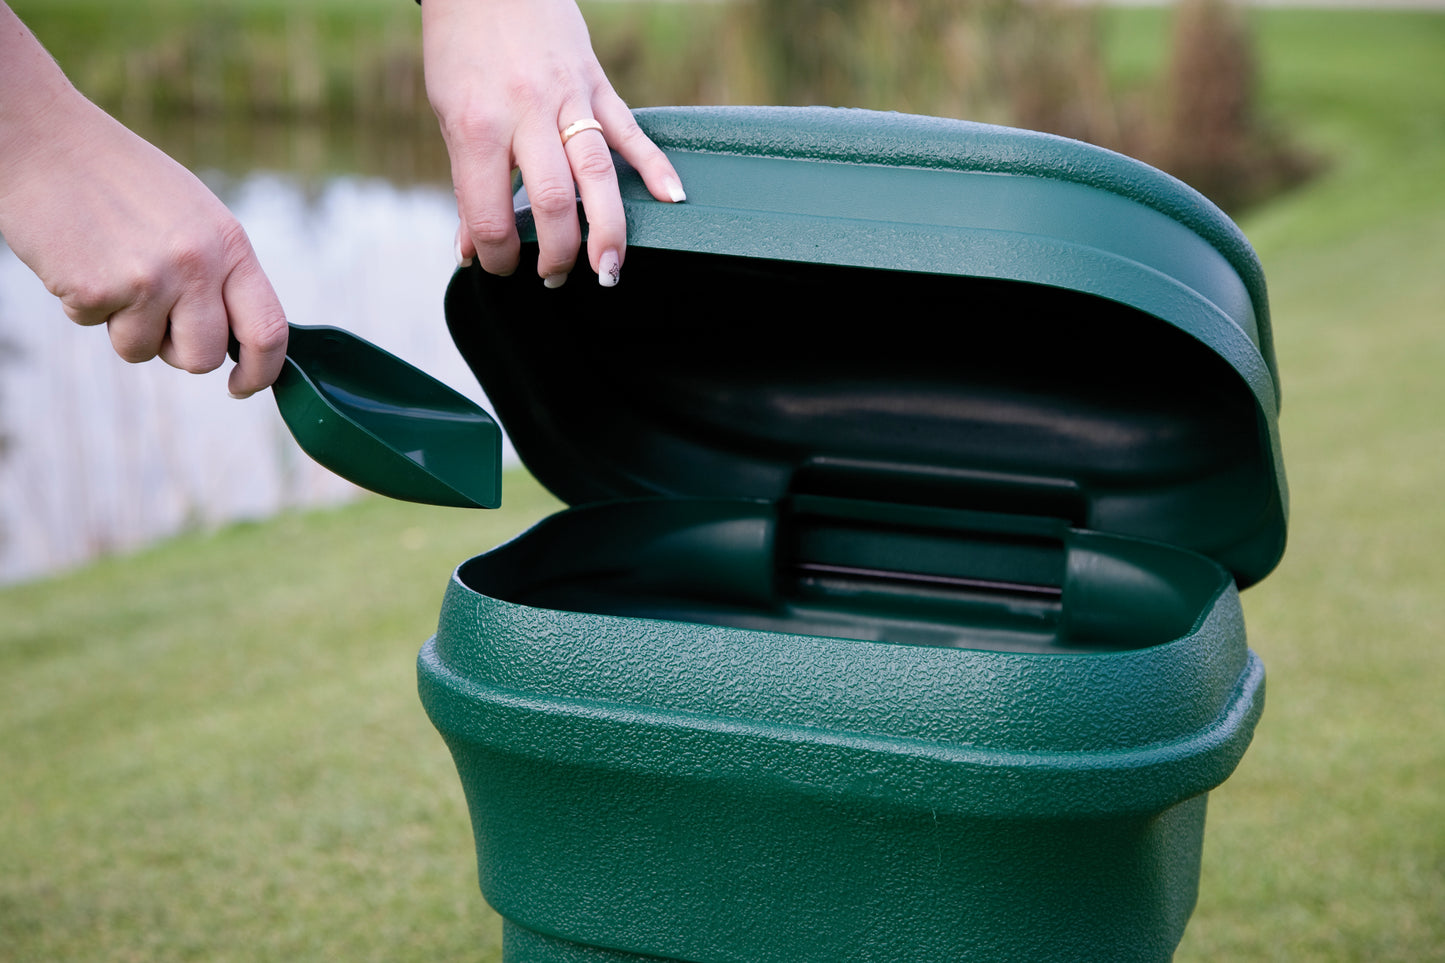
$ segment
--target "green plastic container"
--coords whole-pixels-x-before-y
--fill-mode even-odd
[[[1237,590],[1267,575],[1283,552],[1287,501],[1276,427],[1278,397],[1262,272],[1238,228],[1197,193],[1149,167],[1097,148],[1035,133],[927,118],[839,109],[641,110],[638,119],[683,175],[687,204],[659,204],[624,170],[630,244],[621,286],[544,288],[526,265],[507,279],[461,270],[446,297],[450,328],[529,468],[571,507],[457,570],[419,664],[421,699],[455,757],[472,814],[482,892],[505,919],[507,963],[630,960],[742,961],[1168,960],[1195,905],[1207,795],[1237,766],[1263,705],[1263,668],[1246,643]]]

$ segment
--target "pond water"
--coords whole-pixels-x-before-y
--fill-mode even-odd
[[[38,577],[106,553],[128,550],[182,530],[268,516],[284,508],[333,503],[355,496],[357,490],[314,464],[291,441],[268,391],[238,402],[225,393],[226,369],[203,376],[184,374],[157,361],[130,366],[115,356],[103,329],[76,327],[28,269],[0,242],[0,400],[0,431],[9,441],[0,461],[0,583]],[[240,176],[204,175],[242,222],[293,323],[347,327],[484,404],[482,393],[448,338],[441,296],[452,272],[456,212],[449,186],[400,186],[379,178],[337,177],[316,181],[273,172]]]

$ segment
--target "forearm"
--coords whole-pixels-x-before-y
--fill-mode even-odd
[[[90,106],[72,85],[59,67],[27,28],[4,3],[0,3],[0,234],[5,230],[6,199],[19,190],[26,171],[47,163],[46,155],[56,149],[62,133],[69,128],[68,118]]]
[[[231,331],[240,343],[240,361],[229,377],[230,391],[243,397],[271,383],[282,365],[287,335],[286,319],[243,231],[229,211],[195,176],[83,97],[9,8],[0,0],[0,231],[15,254],[38,275],[75,323],[105,326],[118,355],[133,363],[158,356],[176,367],[201,373],[221,365]]]

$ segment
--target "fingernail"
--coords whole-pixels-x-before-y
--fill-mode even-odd
[[[616,250],[608,250],[602,256],[600,260],[598,279],[601,286],[606,287],[612,287],[617,285],[620,279],[620,256]]]
[[[666,190],[670,198],[673,203],[680,203],[686,201],[686,195],[680,183],[674,180],[669,180],[666,185]]]
[[[474,261],[470,258],[463,258],[462,253],[462,238],[461,229],[459,226],[454,243],[454,254],[456,263],[458,267],[470,267]]]
[[[243,401],[251,396],[248,394],[244,394],[228,391],[229,396],[234,400]]]
[[[544,286],[549,289],[554,289],[559,288],[565,284],[568,278],[568,274],[556,274],[544,277]]]

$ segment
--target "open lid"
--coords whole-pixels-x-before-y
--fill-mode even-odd
[[[1251,247],[1231,221],[1197,192],[1153,168],[1109,151],[1059,137],[966,122],[833,108],[668,108],[637,111],[637,120],[674,163],[688,192],[686,204],[657,203],[625,163],[618,167],[630,237],[621,285],[602,289],[580,268],[565,287],[547,290],[535,274],[532,222],[524,192],[517,196],[523,265],[509,278],[465,268],[454,276],[445,303],[451,332],[528,467],[555,495],[572,504],[648,495],[778,497],[801,492],[1065,517],[1077,526],[1168,542],[1215,557],[1245,586],[1268,574],[1284,550],[1287,498],[1277,430],[1278,392],[1263,276]]]

